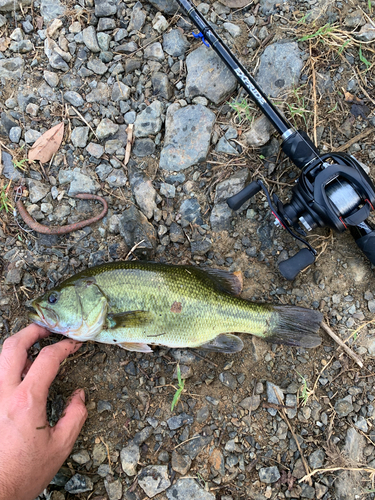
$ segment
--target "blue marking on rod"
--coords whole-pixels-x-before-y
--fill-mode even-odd
[[[195,38],[201,38],[202,42],[202,43],[208,47],[210,46],[208,42],[205,40],[204,36],[201,32],[197,34],[195,34],[194,32],[192,33]]]

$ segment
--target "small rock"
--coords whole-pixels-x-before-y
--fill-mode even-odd
[[[281,401],[284,401],[284,394],[282,390],[277,386],[272,383],[267,381],[267,399],[269,403],[280,405],[279,400],[276,395],[276,393],[278,394]],[[271,414],[269,415],[274,416],[277,414],[277,410],[273,408],[268,408],[267,411]]]
[[[260,405],[260,395],[255,394],[257,395],[247,397],[240,402],[240,406],[245,409],[250,411],[254,411],[258,409]]]
[[[276,97],[282,92],[284,93],[298,83],[303,64],[301,57],[301,52],[296,42],[292,42],[282,43],[278,42],[267,46],[260,58],[260,64],[256,79],[264,93],[272,97]]]
[[[231,373],[227,372],[223,372],[219,374],[219,379],[222,384],[227,387],[234,391],[237,387],[237,381],[236,379]]]
[[[22,77],[24,69],[24,60],[20,57],[13,58],[6,58],[0,60],[0,74],[2,78],[9,79],[16,79],[18,80]],[[13,6],[13,1],[12,4]]]
[[[162,110],[162,106],[160,102],[156,100],[151,103],[151,105],[146,108],[140,113],[137,116],[134,126],[134,133],[135,137],[146,137],[149,135],[155,135],[161,130],[162,122],[161,116]]]
[[[152,498],[159,493],[166,490],[171,484],[168,475],[168,467],[163,465],[152,465],[145,467],[142,471],[138,476],[138,483],[139,485],[149,498]]]
[[[359,416],[357,420],[354,425],[360,430],[367,434],[368,431],[368,425],[366,420],[363,416]]]
[[[83,99],[79,93],[74,91],[68,91],[64,93],[64,99],[74,106],[77,107],[79,107],[83,105],[84,104],[84,100]]]
[[[316,482],[314,486],[315,486],[315,490],[316,498],[317,500],[321,500],[325,494],[328,490],[328,487],[320,483],[318,483]]]
[[[89,127],[75,127],[72,132],[71,136],[71,140],[75,148],[84,148],[86,147],[89,133]]]
[[[204,96],[216,104],[219,104],[226,99],[228,95],[234,91],[237,85],[236,79],[221,59],[213,50],[202,45],[189,54],[186,59],[187,72],[185,91],[185,96],[192,98],[196,96]],[[210,74],[210,79],[204,76]]]
[[[321,449],[317,449],[310,455],[308,459],[310,467],[314,469],[322,468],[324,463],[325,457],[325,452]]]
[[[92,452],[93,464],[94,467],[97,467],[104,462],[107,458],[107,452],[105,447],[104,444],[100,443],[99,444],[95,444]],[[99,407],[99,402],[98,405]]]
[[[162,62],[165,58],[163,50],[161,45],[160,42],[155,42],[154,44],[148,45],[144,51],[144,58],[147,59],[154,61]]]
[[[106,479],[104,482],[104,485],[108,495],[109,499],[110,500],[120,500],[122,497],[122,483],[120,479],[118,479],[114,481],[109,483]]]
[[[36,130],[30,129],[25,132],[25,142],[28,144],[32,144],[42,135],[41,132],[40,132]]]
[[[175,430],[185,425],[190,425],[192,424],[194,420],[192,416],[185,414],[187,413],[182,413],[180,414],[172,417],[167,420],[167,423],[170,430]]]
[[[103,146],[100,145],[92,142],[91,141],[87,147],[86,146],[86,151],[92,156],[96,158],[99,158],[103,155],[104,151],[104,150]]]
[[[171,465],[173,470],[183,475],[187,474],[187,473],[190,469],[192,461],[188,455],[181,455],[174,450],[172,453],[172,458]]]
[[[352,403],[345,398],[338,400],[335,404],[335,411],[336,411],[339,418],[341,418],[345,417],[350,414],[349,413],[353,411],[353,407]]]
[[[107,118],[103,118],[105,119],[102,119],[98,126],[96,130],[96,134],[99,140],[103,140],[115,134],[119,129],[119,125],[114,123],[109,119]]]
[[[29,179],[28,178],[27,183],[29,190],[29,197],[32,204],[36,203],[43,199],[50,191],[50,187],[37,180]]]
[[[153,429],[152,426],[147,426],[139,432],[135,434],[134,438],[133,439],[134,444],[139,445],[143,444],[152,434],[153,433]]]
[[[198,485],[196,481],[192,478],[181,478],[167,490],[166,495],[169,500],[215,500],[215,495],[211,493],[206,491]]]
[[[261,482],[268,484],[274,483],[279,480],[281,476],[277,467],[278,466],[273,466],[271,467],[266,467],[259,469],[259,478]]]
[[[130,87],[124,84],[123,82],[118,81],[113,85],[111,99],[115,102],[124,101],[128,100],[130,96]]]
[[[185,54],[186,50],[188,49],[190,45],[187,39],[183,33],[178,29],[173,29],[167,33],[163,35],[163,50],[173,57],[179,57]]]
[[[65,485],[65,489],[68,493],[73,494],[77,494],[82,493],[93,490],[93,484],[92,480],[88,477],[80,474],[75,474]]]
[[[197,423],[199,423],[200,424],[205,422],[208,418],[210,414],[210,412],[208,406],[205,406],[198,410],[196,418]]]
[[[12,142],[18,144],[20,140],[22,134],[22,130],[20,126],[19,128],[18,126],[16,127],[12,127],[10,130],[9,134],[9,138],[11,141]]]
[[[133,32],[139,32],[142,28],[145,22],[146,18],[146,13],[142,8],[142,4],[138,1],[134,6],[132,11],[131,16],[130,22],[128,27],[127,30],[131,35],[132,33]]]
[[[41,0],[40,5],[40,12],[45,22],[49,23],[62,16],[65,14],[66,6],[62,4],[59,0]]]
[[[123,448],[120,453],[120,458],[123,471],[130,477],[134,476],[136,474],[136,470],[137,464],[140,459],[140,453],[139,446],[130,441],[127,447]]]
[[[286,396],[285,405],[288,406],[295,407],[293,408],[288,408],[286,409],[286,413],[289,419],[295,418],[297,414],[297,396],[294,394],[287,394]]]
[[[94,58],[96,59],[91,59],[87,64],[87,68],[95,73],[95,74],[100,75],[104,75],[107,71],[108,69],[105,63],[104,63],[99,59]]]
[[[79,193],[90,193],[94,194],[100,189],[100,185],[94,180],[90,177],[86,175],[81,173],[79,168],[75,168],[72,172],[71,182],[68,193],[69,196],[73,196]]]
[[[260,147],[266,144],[270,140],[273,129],[271,124],[269,120],[263,115],[255,120],[252,124],[249,130],[242,135],[242,139],[248,147]]]
[[[83,465],[88,462],[89,462],[90,458],[90,456],[87,450],[79,450],[71,455],[71,458],[77,463],[81,465]]]
[[[59,82],[59,78],[57,74],[53,72],[45,70],[43,74],[43,76],[48,85],[53,88],[57,87],[57,86]]]
[[[89,26],[82,31],[83,38],[83,42],[90,51],[96,53],[96,52],[100,52],[100,48],[97,40],[96,31],[94,26]]]
[[[232,23],[228,22],[224,22],[223,26],[230,34],[233,38],[235,38],[241,35],[241,28],[238,26]]]
[[[209,444],[210,444],[212,440],[212,436],[206,436],[196,435],[195,437],[188,442],[183,446],[181,447],[186,454],[193,460],[197,457],[200,452]]]
[[[224,202],[230,197],[242,190],[247,182],[249,177],[248,169],[242,169],[237,172],[228,179],[217,184],[215,192],[215,196],[214,203],[217,204]]]
[[[174,198],[176,193],[176,190],[174,185],[166,183],[161,183],[160,188],[160,194],[166,197],[167,198]]]
[[[155,15],[152,21],[153,28],[160,33],[164,32],[165,31],[169,28],[169,24],[165,17],[158,11]]]
[[[113,411],[111,403],[107,402],[109,401],[99,400],[97,405],[97,409],[98,413],[101,413],[105,411]]]

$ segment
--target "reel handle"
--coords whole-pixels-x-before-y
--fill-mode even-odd
[[[279,269],[282,275],[288,280],[293,281],[300,271],[301,271],[315,262],[315,256],[308,248],[304,248],[295,255],[287,260],[283,261],[279,265]]]
[[[375,230],[367,222],[363,222],[356,226],[349,226],[349,230],[354,238],[357,245],[362,252],[363,252],[373,265],[375,265]]]
[[[234,195],[227,199],[227,203],[232,210],[237,210],[248,200],[260,191],[262,188],[258,181],[253,181],[238,193]]]

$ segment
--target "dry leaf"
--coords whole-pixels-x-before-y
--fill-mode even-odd
[[[32,161],[38,160],[42,163],[47,163],[58,150],[61,144],[63,138],[64,132],[64,124],[65,123],[61,122],[44,133],[33,145],[29,151],[28,155],[28,159]]]
[[[6,51],[10,44],[11,40],[9,38],[1,37],[0,40],[0,51],[2,52]]]

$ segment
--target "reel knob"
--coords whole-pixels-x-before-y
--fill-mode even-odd
[[[281,273],[286,279],[291,281],[294,280],[298,273],[310,265],[314,263],[315,259],[315,255],[308,249],[304,248],[295,255],[287,260],[283,261],[279,264],[279,269]]]

